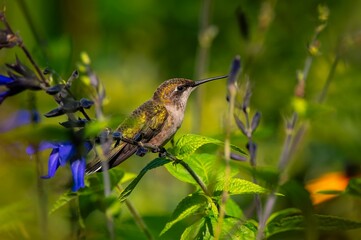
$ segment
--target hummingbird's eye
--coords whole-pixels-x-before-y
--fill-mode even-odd
[[[185,86],[183,85],[179,86],[177,86],[176,91],[177,91],[181,92],[185,90]]]

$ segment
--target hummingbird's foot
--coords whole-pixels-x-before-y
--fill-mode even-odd
[[[161,158],[165,158],[167,156],[167,152],[165,148],[163,147],[158,147],[159,157]]]
[[[139,147],[136,152],[135,154],[141,157],[143,157],[148,151],[149,150],[143,147]]]

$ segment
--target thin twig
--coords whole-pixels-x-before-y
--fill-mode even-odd
[[[44,87],[49,87],[50,85],[44,76],[38,65],[37,65],[35,61],[28,50],[25,46],[21,38],[15,34],[7,20],[4,13],[2,12],[1,16],[1,20],[9,32],[10,33],[14,36],[16,36],[17,40],[16,42],[17,44],[22,50],[33,66],[37,73],[40,78],[40,81],[46,86]]]
[[[318,100],[319,103],[322,103],[324,100],[328,91],[329,87],[330,84],[334,76],[335,71],[339,62],[340,58],[339,54],[337,54],[333,62],[330,70],[325,83],[321,92],[320,96]]]
[[[40,47],[43,55],[45,58],[46,59],[48,58],[46,52],[45,45],[45,41],[41,38],[39,33],[36,28],[33,20],[30,14],[29,9],[26,4],[25,1],[26,0],[17,0],[18,4],[20,7],[22,11],[33,35],[36,41]]]
[[[175,158],[174,162],[177,163],[181,164],[188,172],[193,178],[200,187],[204,193],[208,196],[211,196],[210,192],[208,190],[206,185],[205,184],[193,170],[187,163],[182,160],[176,159]],[[170,158],[168,154],[166,156]]]
[[[134,219],[138,226],[142,231],[144,233],[148,240],[152,240],[154,239],[146,224],[145,223],[139,213],[133,205],[128,199],[125,199],[125,203],[127,207]],[[120,193],[121,192],[124,190],[120,184],[118,184],[117,187]]]

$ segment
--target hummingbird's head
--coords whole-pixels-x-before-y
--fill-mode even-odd
[[[166,81],[159,86],[154,94],[153,99],[161,102],[165,104],[173,105],[185,108],[186,103],[191,92],[198,86],[204,83],[215,80],[225,78],[228,76],[221,76],[219,77],[215,77],[197,81],[193,81],[188,79],[180,78],[176,78],[170,79]]]

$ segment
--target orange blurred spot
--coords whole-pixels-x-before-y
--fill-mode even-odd
[[[318,204],[331,199],[338,196],[338,194],[325,194],[319,193],[317,192],[324,191],[344,191],[346,188],[350,179],[344,172],[330,172],[332,173],[327,173],[323,175],[318,178],[312,180],[306,184],[305,188],[309,191],[311,199],[314,205]]]

